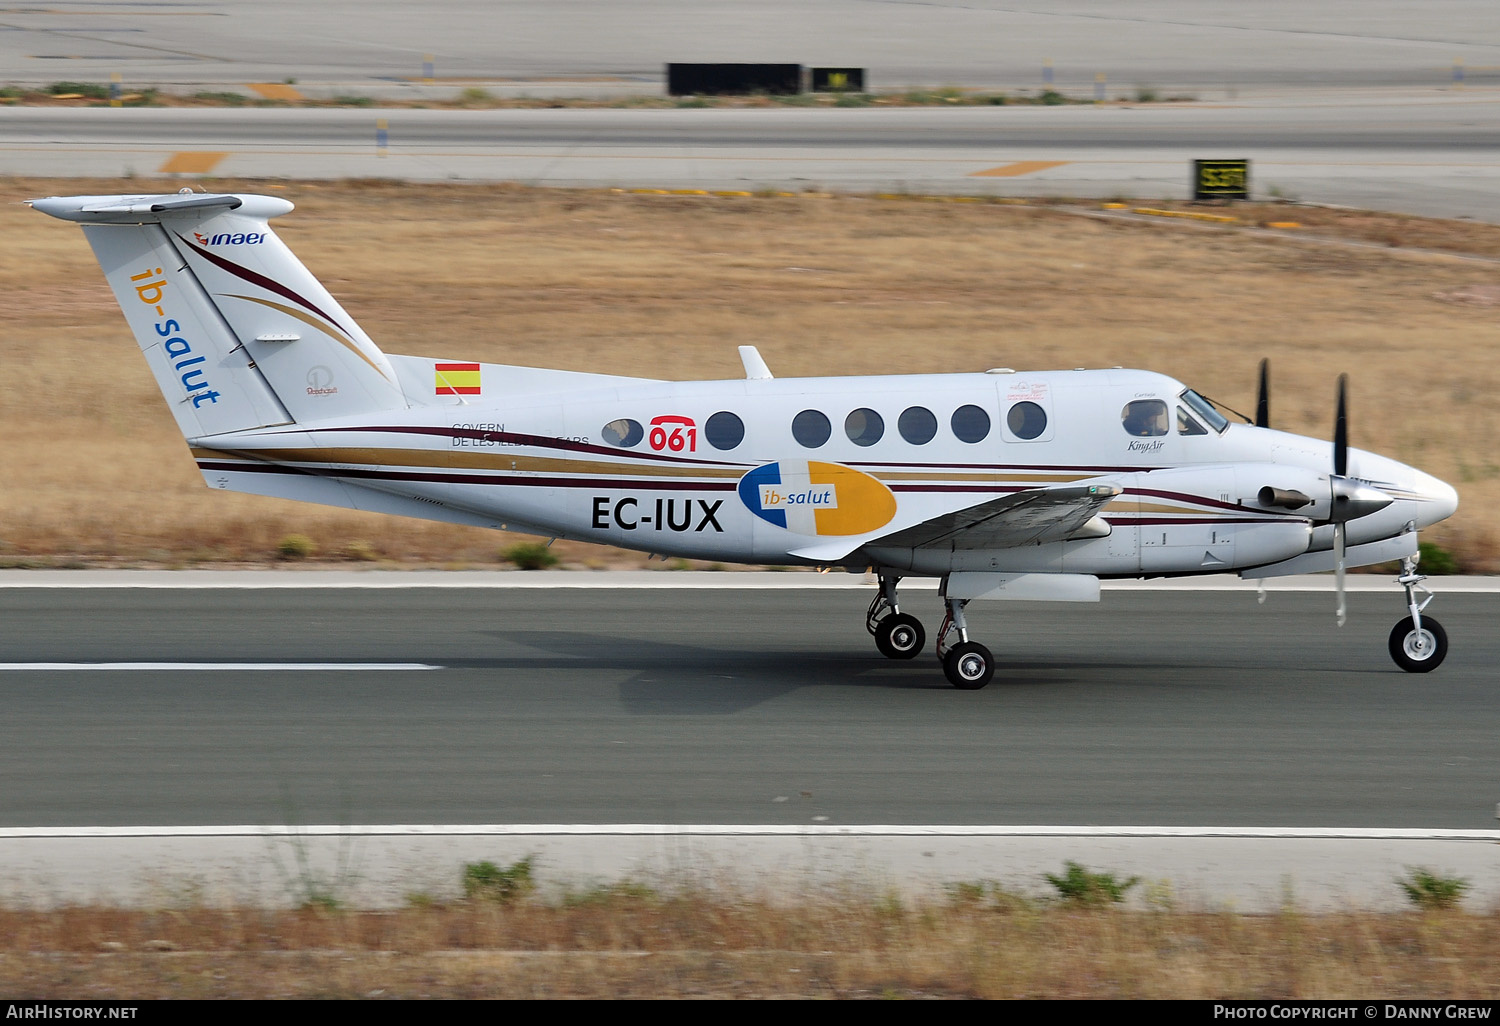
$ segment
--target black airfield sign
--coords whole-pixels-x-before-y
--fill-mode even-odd
[[[1193,196],[1194,200],[1215,199],[1249,199],[1249,173],[1250,163],[1248,159],[1226,160],[1200,160],[1193,160]]]

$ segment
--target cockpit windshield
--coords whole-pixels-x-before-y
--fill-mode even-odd
[[[1216,432],[1221,433],[1227,428],[1229,421],[1206,399],[1191,389],[1186,389],[1179,395],[1179,400],[1194,412]]]

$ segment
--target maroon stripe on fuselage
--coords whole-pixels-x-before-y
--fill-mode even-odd
[[[304,474],[312,476],[355,479],[405,481],[441,484],[464,484],[575,488],[600,488],[618,490],[691,490],[732,491],[738,486],[736,481],[697,482],[598,478],[518,477],[506,475],[450,474],[427,471],[399,471],[358,468],[322,467],[295,467],[265,463],[230,463],[199,461],[200,470],[241,471],[280,474]]]
[[[465,438],[498,442],[509,445],[549,449],[675,464],[752,468],[757,465],[747,463],[672,456],[653,453],[645,453],[552,437],[521,433],[423,426],[349,426],[345,427],[280,431],[275,434],[304,434],[356,432],[367,432]]]
[[[1245,511],[1245,507],[1240,504],[1230,503],[1215,499],[1181,492],[1152,489],[1144,489],[1128,488],[1124,490],[1124,495],[1132,495],[1149,496],[1168,499],[1228,510]]]
[[[315,305],[286,286],[264,275],[234,263],[200,246],[196,246],[178,233],[174,232],[191,250],[199,254],[226,272],[290,300],[321,317],[352,338],[353,333]]]

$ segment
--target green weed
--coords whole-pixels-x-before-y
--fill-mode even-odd
[[[546,544],[532,542],[513,545],[502,553],[502,559],[512,563],[520,570],[535,570],[546,569],[557,565],[559,559],[549,549]]]
[[[1140,878],[1135,877],[1122,881],[1117,879],[1114,874],[1093,872],[1075,862],[1069,861],[1065,863],[1066,873],[1061,876],[1045,874],[1047,879],[1057,891],[1062,900],[1083,905],[1093,906],[1122,902],[1127,891],[1138,883]]]
[[[1455,556],[1436,542],[1422,541],[1419,544],[1419,567],[1423,573],[1434,576],[1451,575],[1461,572],[1458,562]]]
[[[463,869],[462,880],[465,896],[472,901],[490,901],[504,904],[529,894],[534,888],[533,870],[534,858],[529,856],[502,868],[489,861],[466,863]]]
[[[64,81],[54,83],[47,88],[47,92],[54,95],[76,94],[93,99],[109,99],[109,90],[108,86],[95,83],[87,83]]]
[[[307,558],[314,554],[317,548],[315,543],[309,537],[299,534],[290,534],[281,539],[276,548],[278,558],[287,561],[299,561]]]
[[[1441,876],[1424,867],[1408,867],[1407,876],[1396,881],[1413,904],[1424,909],[1445,909],[1455,907],[1471,885],[1467,879]]]

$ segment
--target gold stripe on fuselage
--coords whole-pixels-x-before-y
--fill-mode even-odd
[[[721,480],[742,478],[749,466],[701,466],[634,462],[614,462],[535,455],[439,451],[428,449],[361,447],[244,449],[229,451],[195,447],[191,451],[196,458],[245,460],[281,464],[307,464],[449,470],[509,471],[514,473],[614,477]],[[1065,471],[1021,473],[948,471],[926,471],[877,472],[873,475],[883,481],[986,484],[995,486],[1069,483],[1100,475]],[[1143,502],[1123,496],[1109,504],[1109,513],[1227,515],[1237,511],[1207,510],[1190,505]]]
[[[736,479],[744,475],[747,467],[683,466],[627,462],[615,463],[602,461],[533,456],[517,453],[513,455],[370,447],[334,447],[330,448],[283,448],[234,450],[243,457],[269,463],[300,463],[354,466],[402,467],[439,470],[480,470],[536,473],[642,477]]]

